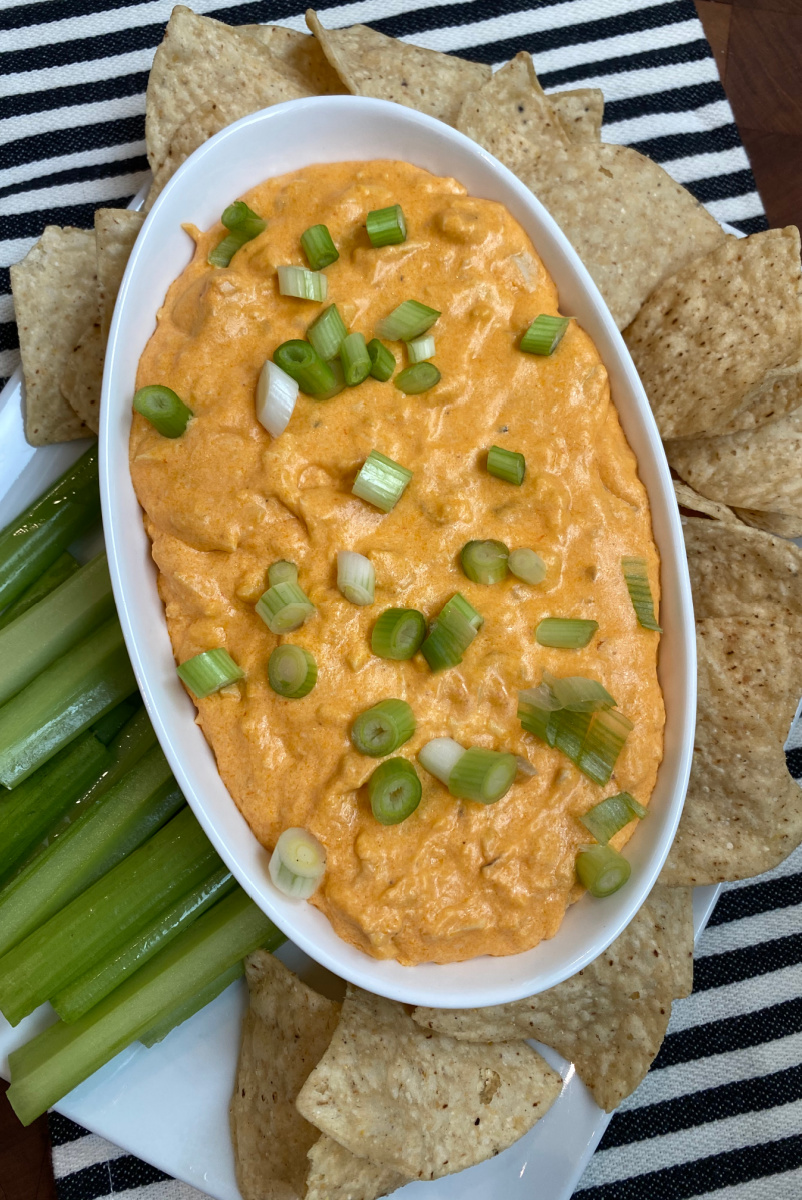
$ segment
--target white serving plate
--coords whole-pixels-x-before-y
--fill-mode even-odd
[[[679,821],[690,767],[695,719],[695,639],[690,586],[679,517],[670,476],[655,422],[630,356],[595,285],[555,222],[524,185],[481,147],[442,123],[394,103],[348,96],[298,100],[256,113],[226,128],[192,155],[168,184],[146,220],[128,264],[112,322],[104,374],[100,441],[102,502],[109,563],[119,615],[136,676],[160,742],[183,791],[213,845],[251,897],[299,947],[330,971],[372,992],[407,1002],[443,1007],[478,1006],[510,1001],[556,985],[591,961],[614,940],[637,912],[659,874]],[[633,878],[620,892],[601,903],[588,896],[570,908],[557,935],[524,954],[445,965],[403,967],[394,961],[376,961],[339,939],[324,916],[312,906],[287,899],[272,886],[267,869],[268,856],[241,817],[218,774],[214,757],[194,719],[194,708],[177,677],[147,538],[128,470],[128,442],[136,367],[170,283],[190,261],[193,244],[180,227],[184,221],[208,229],[226,205],[263,180],[316,162],[366,160],[375,158],[401,159],[461,181],[472,194],[502,202],[528,232],[559,289],[562,311],[576,316],[596,344],[610,376],[613,397],[650,499],[655,537],[662,559],[662,636],[659,673],[666,705],[665,755],[650,804],[650,816],[628,846]]]

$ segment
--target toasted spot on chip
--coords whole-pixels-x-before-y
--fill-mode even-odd
[[[769,623],[802,616],[802,550],[789,543],[742,524],[715,524],[701,519],[683,518],[683,529],[693,594],[694,609],[697,620],[715,617],[753,617]]]
[[[349,986],[339,1025],[330,1046],[300,1092],[297,1103],[302,1115],[346,1148],[412,1178],[433,1179],[456,1172],[492,1156],[516,1141],[546,1112],[561,1091],[561,1080],[535,1051],[520,1040],[507,1045],[471,1045],[419,1028],[402,1005]]]
[[[61,392],[79,418],[96,434],[99,429],[100,398],[104,358],[104,347],[99,318],[86,329],[67,359],[60,382]]]
[[[574,246],[600,290],[619,328],[629,325],[648,296],[661,282],[692,260],[710,251],[726,237],[718,224],[684,187],[675,182],[660,166],[626,146],[584,143],[554,149],[541,155],[533,168],[522,174],[522,178],[551,213]]]
[[[312,9],[306,13],[307,24],[318,40],[329,62],[352,94],[373,97],[395,102],[428,114],[454,125],[465,95],[477,90],[491,78],[492,72],[489,66],[409,44],[384,35],[364,25],[355,25],[345,29],[327,30]]]
[[[108,208],[96,210],[94,219],[96,240],[98,290],[102,343],[106,344],[116,299],[130,254],[145,218],[144,213],[128,209]]]
[[[725,505],[702,496],[686,484],[678,480],[673,480],[674,490],[678,505],[694,514],[702,513],[707,516],[716,520],[729,523],[738,523],[738,518],[731,508]]]
[[[564,130],[569,139],[574,142],[600,142],[604,105],[604,94],[599,88],[583,88],[564,91],[548,93],[547,98],[562,124]]]
[[[409,1182],[408,1178],[387,1167],[377,1165],[365,1158],[358,1158],[333,1139],[322,1134],[308,1152],[309,1168],[306,1183],[305,1200],[374,1200],[393,1191]]]

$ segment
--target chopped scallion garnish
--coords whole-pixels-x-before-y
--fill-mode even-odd
[[[336,306],[332,304],[325,309],[308,328],[307,335],[309,341],[317,353],[324,361],[328,361],[336,357],[339,353],[341,344],[347,335],[347,328]]]
[[[397,364],[393,352],[376,337],[366,344],[371,362],[370,375],[380,381],[385,382],[391,378]]]
[[[478,631],[484,623],[484,618],[465,598],[461,593],[455,593],[446,603],[440,613],[440,619],[448,620],[452,611],[456,611],[463,617]]]
[[[599,627],[597,622],[593,620],[558,618],[542,619],[535,630],[536,641],[541,645],[554,648],[565,648],[574,649],[586,647]]]
[[[373,604],[375,592],[375,570],[370,560],[363,555],[352,551],[339,551],[337,557],[337,585],[343,596],[351,603],[358,606]]]
[[[386,245],[403,243],[406,239],[407,233],[404,215],[400,205],[396,205],[369,212],[366,218],[366,229],[372,245],[377,248]]]
[[[411,738],[415,731],[416,725],[414,714],[409,704],[405,701],[398,699],[387,699],[360,714],[354,723],[351,733],[352,742],[359,753],[373,757],[382,757],[392,753]]]
[[[283,644],[273,649],[268,662],[268,679],[273,690],[282,697],[292,699],[304,698],[313,688],[317,680],[318,672],[316,661],[310,652],[302,647],[290,644]]]
[[[303,828],[289,828],[281,834],[269,861],[269,873],[274,884],[283,894],[295,899],[308,899],[315,891],[325,873],[326,851],[317,838]]]
[[[309,616],[315,612],[315,607],[297,583],[287,581],[271,586],[262,596],[256,605],[256,611],[271,631],[277,635],[289,633],[299,628]]]
[[[604,898],[619,890],[629,879],[631,872],[630,864],[625,858],[611,847],[599,845],[583,846],[576,857],[576,872],[580,883],[596,898]]]
[[[550,689],[557,701],[559,707],[578,712],[598,711],[614,707],[615,701],[608,691],[596,680],[582,676],[556,677],[547,671],[543,671],[543,684]]]
[[[473,619],[465,614],[461,606],[453,603],[453,597],[443,609],[432,625],[428,635],[422,644],[421,650],[432,671],[448,669],[459,664],[465,651],[477,635],[478,627]]]
[[[452,770],[448,784],[449,791],[456,797],[486,804],[495,803],[508,792],[514,781],[518,767],[516,757],[509,753],[489,750],[478,747],[469,747],[458,760]]]
[[[487,469],[490,474],[505,481],[519,486],[523,483],[526,467],[525,458],[523,454],[505,449],[494,445],[489,449],[487,457]]]
[[[325,391],[315,395],[314,399],[319,402],[323,402],[337,395],[345,389],[346,385],[343,369],[339,359],[333,359],[326,364],[331,370],[334,380],[333,385]]]
[[[173,439],[182,435],[193,415],[192,411],[183,402],[173,390],[163,385],[149,385],[137,390],[133,400],[133,408],[149,421],[161,435]]]
[[[274,362],[269,359],[264,364],[257,385],[256,408],[257,418],[273,437],[278,437],[287,426],[294,410],[299,389],[299,383]]]
[[[273,353],[273,360],[277,365],[299,384],[300,390],[311,396],[320,396],[331,391],[336,385],[336,378],[331,365],[323,360],[310,343],[299,339],[293,339],[280,344]]]
[[[277,271],[280,295],[318,302],[324,301],[327,296],[327,280],[325,275],[319,272],[315,272],[299,266],[288,265],[278,267]]]
[[[648,565],[645,559],[638,557],[626,556],[621,559],[623,573],[638,622],[645,629],[658,632],[662,632],[661,626],[657,623],[654,610],[654,603],[648,576]]]
[[[606,798],[586,812],[580,819],[599,844],[607,844],[610,839],[634,819],[641,819],[647,815],[647,809],[626,791]]]
[[[520,548],[511,552],[508,559],[508,568],[513,575],[525,582],[533,585],[541,583],[547,574],[547,567],[545,562],[534,550],[527,548]]]
[[[599,785],[604,786],[609,782],[618,757],[633,726],[632,721],[613,708],[595,714],[591,725],[585,738],[576,764],[585,775]]]
[[[372,450],[359,472],[352,488],[352,493],[373,504],[384,512],[389,512],[397,502],[414,474],[393,460],[377,451]]]
[[[364,335],[360,332],[353,332],[344,338],[340,347],[340,357],[346,384],[350,386],[356,386],[365,380],[371,371],[371,361],[365,341]]]
[[[197,655],[184,661],[177,669],[178,676],[197,698],[202,699],[226,686],[244,677],[244,673],[223,648],[217,648]]]
[[[279,560],[271,564],[268,570],[268,580],[271,587],[277,584],[286,582],[297,583],[298,577],[298,570],[296,565],[290,561],[286,560]]]
[[[487,585],[499,582],[506,578],[508,567],[509,550],[503,542],[492,540],[472,540],[463,547],[461,554],[461,565],[466,576],[473,582]]]
[[[435,340],[433,336],[429,335],[425,335],[407,342],[407,345],[410,363],[414,364],[425,361],[432,358],[435,353]]]
[[[392,758],[379,765],[369,780],[368,789],[372,812],[376,820],[385,825],[398,824],[411,815],[419,805],[422,791],[420,781],[413,765],[406,758]]]
[[[464,748],[457,742],[447,736],[430,740],[418,753],[418,760],[427,772],[434,776],[447,787],[453,769],[466,752]]]
[[[236,201],[225,209],[221,218],[222,223],[229,233],[209,254],[207,260],[210,265],[223,268],[227,267],[236,252],[245,244],[259,235],[266,227],[267,223],[254,212],[242,201]]]
[[[439,369],[432,362],[419,362],[405,368],[395,377],[394,384],[398,389],[409,395],[417,395],[429,390],[439,382],[441,377]]]
[[[406,300],[399,305],[385,318],[379,322],[375,332],[381,337],[393,341],[398,340],[409,341],[422,335],[433,325],[441,314],[436,310],[416,300]]]
[[[330,265],[339,258],[339,253],[334,244],[329,231],[326,225],[320,224],[308,228],[301,236],[301,243],[310,265],[313,271],[319,271]]]
[[[420,647],[426,635],[426,622],[422,613],[414,609],[392,608],[383,612],[373,629],[371,643],[373,653],[382,658],[400,661],[411,659]]]
[[[531,324],[523,336],[520,343],[520,349],[525,352],[541,356],[550,356],[555,350],[565,333],[571,319],[541,314]]]

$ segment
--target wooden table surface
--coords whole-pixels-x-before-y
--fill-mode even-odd
[[[695,0],[744,144],[749,155],[770,226],[802,225],[802,0]],[[22,1128],[5,1100],[5,1084],[0,1080],[0,1200],[55,1200],[46,1119],[42,1118],[27,1129]]]

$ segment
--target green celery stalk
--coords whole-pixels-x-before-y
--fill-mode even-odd
[[[124,700],[93,724],[91,728],[94,735],[102,744],[107,746],[115,740],[127,724],[143,705],[140,695],[136,692]]]
[[[0,532],[0,609],[12,603],[60,557],[74,539],[100,517],[97,444],[93,445],[29,508]]]
[[[232,983],[244,976],[245,972],[244,962],[241,960],[213,980],[192,997],[165,1015],[138,1039],[145,1047],[149,1048],[161,1041],[175,1028],[190,1018],[214,1000]],[[272,951],[278,946],[271,945],[267,947]]]
[[[0,893],[0,955],[4,954],[144,842],[183,807],[184,799],[173,779],[167,762],[159,747],[154,747],[113,787],[21,871]]]
[[[5,798],[0,798],[0,883],[4,883],[33,849],[51,830],[72,804],[108,770],[111,755],[92,733],[87,733],[64,749]]]
[[[0,631],[50,593],[79,569],[79,564],[71,554],[66,551],[49,567],[4,610],[0,616]]]
[[[102,553],[0,633],[0,705],[20,691],[51,664],[114,615],[115,611],[106,556]]]
[[[126,650],[118,620],[114,617],[52,664],[0,710],[0,782],[9,789],[20,783],[86,728],[136,689],[136,683]]]
[[[59,1021],[9,1055],[12,1083],[6,1095],[20,1119],[26,1126],[170,1012],[178,1008],[252,951],[280,936],[276,928],[239,887],[213,907],[92,1010],[73,1025]]]
[[[205,911],[235,887],[235,880],[226,867],[220,867],[217,871],[178,900],[103,961],[97,964],[50,998],[53,1006],[60,1017],[68,1023],[80,1018],[187,927]]]
[[[45,1001],[121,947],[170,904],[203,881],[223,865],[190,809],[185,808],[146,842],[0,958],[0,1010],[13,1026]]]

